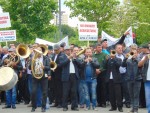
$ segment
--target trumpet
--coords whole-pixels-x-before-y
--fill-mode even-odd
[[[134,53],[135,52],[131,52],[126,54],[126,58],[131,59],[133,57]]]
[[[110,57],[115,57],[116,53],[116,51],[115,50],[111,50]]]

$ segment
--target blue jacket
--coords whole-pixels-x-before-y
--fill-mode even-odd
[[[96,73],[95,73],[97,68],[98,69],[99,69],[99,65],[100,66],[97,58],[93,57],[92,56],[92,61],[90,62],[92,67],[92,73],[93,71],[92,78],[92,79],[96,79]],[[81,66],[80,70],[81,72],[80,76],[82,80],[85,80],[86,78],[86,74],[85,76],[86,72],[85,74],[86,70],[85,72],[86,67],[85,69],[86,65],[86,63],[83,59],[82,62],[83,63],[79,66]]]
[[[132,80],[129,78],[133,75],[132,74],[134,75],[134,80],[141,80],[142,79],[141,75],[139,71],[140,71],[138,65],[139,60],[137,58],[135,59],[124,59],[123,63],[122,64],[123,67],[126,67],[127,71],[126,69],[127,75],[126,73],[127,78],[126,76],[127,80]]]

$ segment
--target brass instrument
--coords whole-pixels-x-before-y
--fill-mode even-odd
[[[131,52],[126,54],[126,58],[131,59],[133,57],[134,53],[135,52]]]
[[[14,53],[10,55],[9,58],[4,59],[4,67],[9,67],[13,68],[12,65],[14,63],[18,64],[20,60],[20,58],[21,57],[17,56],[18,55]]]
[[[39,44],[38,48],[39,46],[42,50],[44,56],[46,56],[48,52],[48,47],[47,46],[43,44]]]
[[[28,56],[32,53],[31,52],[28,46],[24,44],[19,44],[16,49],[16,54],[21,57],[24,58],[30,57]]]
[[[77,57],[84,53],[86,49],[87,48],[81,48],[83,49],[76,54]]]
[[[116,55],[116,51],[115,50],[111,50],[110,56],[114,57]]]
[[[32,58],[31,68],[33,76],[34,77],[37,79],[41,79],[43,77],[44,73],[44,72],[42,68],[43,64],[39,61],[37,59],[39,54],[42,54],[42,52],[36,49],[34,49],[34,54],[35,52],[33,59]],[[37,66],[36,67],[36,65],[37,65]],[[40,72],[40,73],[39,74],[39,72]]]
[[[52,61],[51,57],[50,59],[50,69],[54,72],[57,67],[57,66],[56,62]]]

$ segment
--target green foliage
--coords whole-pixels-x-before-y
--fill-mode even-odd
[[[113,14],[109,21],[110,24],[108,28],[107,28],[109,32],[110,30],[110,34],[115,35],[113,36],[119,38],[127,29],[129,27],[133,25],[133,23],[135,23],[137,12],[137,11],[136,7],[135,7],[128,5],[121,5],[117,6],[113,13]]]
[[[112,15],[112,12],[114,8],[119,3],[118,0],[66,0],[65,4],[72,10],[71,16],[73,17],[74,16],[78,16],[82,19],[80,20],[92,21],[97,22],[99,30],[100,35],[101,33],[101,31],[106,29],[108,27],[108,23],[107,22]]]
[[[68,37],[75,37],[76,35],[76,33],[74,29],[67,25],[63,25],[61,26],[61,30],[63,34],[64,35],[68,35]]]
[[[0,3],[0,4],[2,7],[4,12],[9,12],[11,20],[11,25],[13,26],[9,29],[16,29],[17,33],[17,41],[27,43],[34,42],[35,38],[38,37],[42,38],[46,38],[50,36],[51,32],[53,32],[57,29],[52,25],[50,24],[50,20],[53,19],[53,13],[56,11],[57,7],[57,3],[53,0],[1,0]]]
[[[150,1],[148,0],[131,0],[131,4],[136,7],[137,7],[137,16],[136,20],[138,25],[138,29],[136,30],[137,36],[137,40],[139,44],[149,42],[150,40]]]

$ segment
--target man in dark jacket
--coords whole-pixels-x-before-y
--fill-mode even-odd
[[[121,112],[123,112],[122,107],[122,102],[121,87],[121,76],[119,71],[119,67],[120,67],[122,63],[121,59],[116,57],[113,51],[111,51],[110,58],[108,58],[107,64],[106,68],[107,66],[106,82],[108,82],[109,86],[109,97],[111,105],[111,109],[108,111],[113,111],[117,109],[118,106],[118,110]],[[116,103],[117,101],[117,105]]]
[[[63,105],[63,111],[67,111],[68,109],[68,104],[67,106],[68,101],[67,101],[69,94],[70,91],[71,93],[71,103],[72,101],[71,109],[75,111],[78,111],[77,95],[77,88],[78,84],[77,84],[78,82],[77,81],[79,78],[78,66],[80,65],[80,61],[76,58],[74,53],[71,53],[71,50],[69,46],[65,46],[64,49],[64,51],[66,55],[62,56],[62,58],[60,62],[62,66],[62,75],[63,91],[63,102],[62,107]]]

